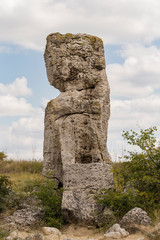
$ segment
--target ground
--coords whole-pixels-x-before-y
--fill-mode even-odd
[[[61,229],[61,234],[62,232],[61,238],[60,236],[50,235],[45,235],[45,240],[111,240],[111,238],[104,238],[104,230],[97,229],[93,227],[84,227],[71,224],[72,225],[67,225]],[[146,234],[149,232],[150,232],[154,229],[151,227],[142,227],[140,231],[134,234],[130,234],[128,237],[124,238],[120,238],[119,240],[135,240],[142,239],[146,240],[155,239],[153,238],[147,238]],[[37,233],[38,232],[42,232],[40,228],[39,230],[29,231],[27,232],[23,231],[19,231],[18,234],[19,237],[24,238],[29,235],[33,235]]]

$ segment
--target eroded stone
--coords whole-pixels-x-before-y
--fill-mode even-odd
[[[121,228],[119,224],[114,224],[111,228],[110,227],[104,236],[110,238],[117,239],[127,237],[129,235],[129,231],[128,233],[124,228]]]
[[[110,114],[110,92],[107,77],[105,71],[105,62],[103,44],[102,40],[96,37],[85,34],[70,34],[62,35],[58,33],[48,35],[46,49],[44,54],[46,63],[47,73],[48,79],[51,84],[62,92],[58,97],[50,101],[46,109],[45,118],[44,154],[44,164],[43,173],[52,172],[52,176],[62,181],[63,170],[66,164],[101,162],[110,162],[110,157],[106,147],[107,135],[108,121]]]
[[[145,211],[140,208],[136,207],[134,208],[124,215],[124,216],[120,222],[120,225],[126,228],[131,226],[135,224],[138,225],[142,225],[147,226],[152,224],[152,220],[151,219],[148,215],[146,211]]]
[[[97,210],[97,205],[89,191],[97,191],[102,188],[111,188],[113,185],[113,177],[110,171],[111,160],[106,146],[107,138],[108,121],[110,114],[110,91],[105,69],[105,61],[103,44],[102,40],[97,37],[85,34],[65,34],[56,33],[48,35],[46,48],[44,56],[46,64],[47,74],[49,83],[61,91],[60,95],[48,103],[45,113],[44,153],[44,161],[43,174],[48,174],[54,178],[56,178],[58,182],[63,184],[65,190],[63,196],[62,208],[64,215],[67,219],[73,221],[94,222],[95,214]]]

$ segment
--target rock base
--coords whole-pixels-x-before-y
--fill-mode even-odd
[[[86,223],[91,225],[95,224],[99,221],[97,217],[97,213],[101,211],[101,206],[95,201],[94,196],[99,190],[104,188],[108,189],[112,188],[114,184],[113,180],[113,176],[111,172],[111,165],[103,163],[93,163],[89,164],[76,164],[66,165],[64,172],[63,180],[64,184],[64,189],[62,204],[62,210],[64,217],[67,221],[81,224]]]

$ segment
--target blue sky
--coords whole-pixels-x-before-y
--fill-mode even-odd
[[[114,161],[122,153],[126,145],[121,136],[123,130],[144,128],[156,125],[159,128],[160,110],[160,30],[159,26],[160,18],[160,4],[159,0],[113,0],[111,1],[101,0],[15,0],[1,0],[0,5],[0,27],[1,31],[0,40],[0,145],[0,151],[6,151],[10,157],[18,159],[43,159],[43,127],[44,111],[47,101],[56,97],[59,93],[59,91],[50,86],[47,79],[43,54],[45,47],[45,40],[47,35],[53,32],[68,33],[66,32],[77,33],[81,32],[92,34],[101,37],[104,42],[106,62],[106,70],[110,85],[111,91],[111,117],[109,123],[108,148]]]

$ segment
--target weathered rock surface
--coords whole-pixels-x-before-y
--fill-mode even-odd
[[[13,215],[8,217],[4,220],[5,222],[8,226],[8,228],[13,229],[17,229],[21,230],[30,228],[38,223],[42,219],[42,215],[40,210],[38,209],[34,210],[29,208],[24,209],[16,210],[13,214]]]
[[[48,35],[46,48],[44,56],[46,64],[47,74],[50,84],[60,90],[61,94],[56,98],[50,101],[46,107],[45,116],[44,151],[44,163],[43,174],[47,175],[49,173],[52,177],[57,179],[59,183],[63,183],[64,189],[62,208],[64,215],[68,220],[87,222],[93,222],[93,216],[98,207],[93,199],[93,194],[89,194],[89,190],[97,191],[101,188],[111,188],[113,185],[113,178],[110,172],[110,157],[106,145],[107,137],[108,121],[110,114],[110,91],[105,69],[104,49],[102,40],[97,37],[85,34],[67,34],[63,35],[58,33]]]
[[[103,44],[102,40],[96,37],[85,34],[70,34],[62,35],[58,33],[48,35],[46,48],[44,56],[45,58],[48,79],[51,84],[62,92],[58,97],[50,101],[46,109],[45,118],[44,156],[44,166],[43,173],[45,174],[52,171],[55,178],[62,180],[63,170],[67,164],[101,162],[110,162],[110,157],[106,147],[108,122],[110,114],[110,100],[109,96],[110,92],[107,77],[105,71],[105,62]]]
[[[102,163],[92,163],[90,164],[76,164],[66,165],[63,178],[64,184],[64,188],[65,190],[63,194],[62,208],[63,214],[69,222],[86,222],[92,224],[96,223],[98,219],[96,215],[100,210],[100,205],[96,204],[93,197],[96,192],[100,189],[105,188],[111,188],[113,185],[113,177],[111,171],[110,173],[111,168],[110,164]]]
[[[61,234],[60,230],[56,228],[52,227],[42,227],[42,230],[45,235],[51,235],[51,234],[60,236]]]
[[[109,229],[104,236],[110,238],[117,239],[125,237],[126,237],[130,234],[123,228],[121,228],[119,224],[115,224],[110,228]]]
[[[152,224],[152,220],[151,219],[147,214],[145,211],[140,208],[136,207],[137,208],[134,208],[124,215],[124,216],[120,222],[120,225],[126,229],[127,230],[131,232],[134,227],[134,225],[142,225],[147,226]]]

